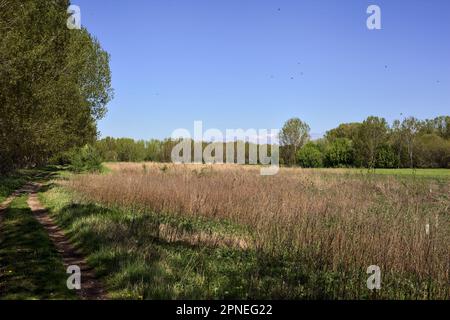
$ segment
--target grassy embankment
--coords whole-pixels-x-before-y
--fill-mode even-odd
[[[312,170],[284,169],[276,177],[259,177],[255,168],[175,166],[155,164],[110,164],[113,173],[75,176],[69,181],[42,194],[41,198],[52,210],[55,219],[86,254],[90,264],[100,272],[112,297],[141,299],[170,298],[224,298],[363,299],[367,298],[424,299],[446,299],[450,296],[448,287],[449,222],[449,179],[401,179],[385,175],[337,174]],[[374,264],[382,268],[382,289],[375,294],[366,288],[367,267]],[[425,232],[427,223],[431,232]]]

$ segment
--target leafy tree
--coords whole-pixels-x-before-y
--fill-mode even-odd
[[[422,123],[421,130],[421,135],[428,134],[435,134],[439,136],[444,139],[450,139],[450,116],[439,116],[434,119],[430,120],[426,120]]]
[[[436,134],[425,134],[425,135],[418,137],[416,143],[416,155],[415,160],[419,167],[430,168],[450,168],[450,140],[443,139],[442,137]]]
[[[340,124],[337,128],[330,130],[326,132],[325,137],[328,141],[333,142],[334,140],[342,138],[354,141],[358,133],[358,131],[361,125],[361,123],[348,123],[346,124]]]
[[[68,0],[26,0],[22,1],[4,0],[1,2],[0,19],[0,172],[4,172],[15,168],[43,164],[58,153],[94,142],[97,135],[96,122],[106,114],[106,105],[112,97],[111,81],[108,54],[102,50],[99,43],[85,30],[70,30],[66,27]]]
[[[94,147],[90,145],[87,145],[81,148],[76,148],[69,152],[69,162],[71,170],[76,172],[91,171],[100,171],[101,167],[102,160],[100,155]]]
[[[359,128],[357,136],[355,140],[355,147],[357,158],[358,163],[362,166],[371,168],[375,167],[376,163],[377,155],[379,149],[385,142],[387,137],[388,131],[388,126],[386,120],[378,117],[370,116],[365,120]]]
[[[406,150],[405,147],[405,141],[404,132],[401,127],[401,123],[399,120],[395,120],[392,125],[390,133],[389,142],[393,149],[393,152],[395,152],[396,158],[396,162],[398,167],[401,167],[404,162],[403,160],[405,156],[404,155]]]
[[[352,141],[346,138],[337,138],[329,145],[326,151],[325,156],[325,162],[327,166],[334,167],[345,167],[353,165],[354,161],[354,150]]]
[[[299,150],[297,155],[297,159],[298,163],[301,167],[308,168],[318,168],[323,167],[323,159],[324,157],[317,145],[311,142],[309,142]]]
[[[162,157],[161,158],[161,153],[162,145],[161,141],[154,139],[152,139],[146,143],[146,153],[145,160],[148,161],[160,162]]]
[[[116,140],[115,139],[110,137],[106,137],[106,138],[97,141],[95,145],[95,146],[99,153],[103,161],[113,162],[118,161],[118,156]]]
[[[378,148],[375,165],[378,168],[394,168],[399,166],[398,161],[398,159],[392,146],[388,144],[384,144]]]
[[[402,132],[406,146],[409,158],[409,162],[410,168],[414,168],[414,161],[415,141],[418,134],[421,129],[421,123],[417,118],[411,117],[406,119],[402,122],[401,127]]]
[[[306,123],[302,121],[298,118],[292,118],[287,121],[284,125],[279,135],[280,143],[282,147],[281,154],[284,161],[286,165],[291,165],[295,164],[296,160],[296,156],[299,149],[306,144],[310,137],[309,135],[310,127]]]

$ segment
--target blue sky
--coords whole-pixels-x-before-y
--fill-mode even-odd
[[[110,54],[115,98],[108,106],[110,112],[98,125],[102,136],[127,137],[142,139],[169,137],[177,127],[192,130],[194,120],[202,120],[205,128],[232,129],[242,128],[269,129],[280,128],[287,119],[294,116],[308,122],[315,137],[343,122],[360,121],[370,115],[382,116],[391,121],[404,115],[428,118],[450,113],[450,0],[371,0],[299,0],[293,1],[249,0],[142,0],[122,1],[100,0],[72,0],[81,8],[82,22]],[[366,26],[367,8],[371,4],[380,5],[382,12],[382,30],[369,31]]]

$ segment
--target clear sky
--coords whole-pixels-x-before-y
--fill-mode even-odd
[[[127,137],[142,139],[169,137],[177,127],[192,130],[194,120],[203,120],[205,128],[232,129],[242,128],[279,129],[287,118],[296,116],[307,122],[316,136],[344,122],[361,121],[369,115],[379,115],[391,121],[404,115],[428,118],[450,113],[450,0],[283,0],[140,0],[122,1],[100,0],[71,0],[81,8],[82,22],[110,54],[115,98],[108,106],[109,112],[99,125],[102,136]],[[366,26],[367,8],[371,4],[380,5],[382,12],[382,30],[369,31]]]

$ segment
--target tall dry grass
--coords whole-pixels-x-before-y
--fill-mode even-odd
[[[109,206],[118,206],[141,212],[149,211],[184,216],[199,216],[220,220],[225,219],[237,224],[246,226],[251,231],[250,246],[265,256],[281,259],[292,257],[314,269],[351,275],[364,273],[368,266],[375,265],[381,267],[383,279],[396,286],[396,277],[408,279],[397,284],[407,291],[409,280],[412,286],[421,286],[419,298],[449,297],[450,243],[449,184],[425,179],[401,179],[393,177],[356,174],[346,174],[344,170],[337,170],[338,174],[301,169],[282,169],[277,176],[260,176],[258,167],[226,165],[174,165],[149,163],[143,164],[108,164],[113,173],[107,175],[93,174],[78,176],[68,182],[68,187],[82,195],[85,199]]]

